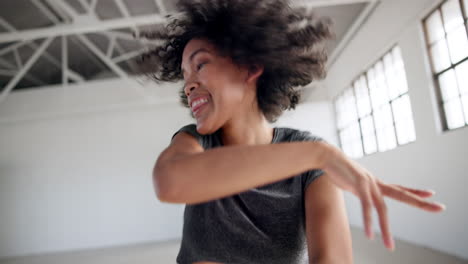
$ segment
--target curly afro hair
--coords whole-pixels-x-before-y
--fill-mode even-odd
[[[297,88],[308,84],[317,79],[323,79],[326,75],[325,65],[327,60],[327,54],[325,50],[325,41],[335,36],[331,31],[331,19],[326,17],[318,18],[304,8],[293,9],[286,0],[179,0],[177,4],[179,13],[166,16],[168,23],[158,29],[143,33],[141,36],[148,39],[161,40],[163,44],[143,54],[139,60],[141,72],[149,76],[157,82],[175,82],[183,79],[181,68],[182,56],[185,45],[193,38],[203,38],[214,44],[221,56],[229,56],[236,65],[243,66],[261,65],[265,68],[257,83],[257,101],[260,109],[270,123],[275,122],[285,109],[294,109],[299,102],[301,95],[301,90]],[[188,108],[188,100],[183,88],[179,92],[181,104]]]

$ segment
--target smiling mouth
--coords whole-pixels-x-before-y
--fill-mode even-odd
[[[210,101],[203,103],[195,107],[194,112],[193,110],[193,115],[197,117],[202,110],[208,105]]]

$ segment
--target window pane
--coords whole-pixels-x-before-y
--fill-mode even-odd
[[[371,100],[371,104],[373,108],[376,108],[375,96],[374,94],[377,88],[376,85],[374,70],[375,69],[371,68],[367,71],[366,77],[367,75],[368,85]]]
[[[392,52],[395,69],[397,76],[396,80],[398,89],[400,94],[406,93],[408,90],[407,82],[404,64],[400,49],[397,45],[393,50]]]
[[[365,154],[368,154],[373,153],[377,151],[377,147],[374,129],[374,125],[373,118],[372,116],[367,116],[361,120],[361,127],[362,131],[364,148]]]
[[[396,147],[396,141],[394,129],[393,124],[393,120],[391,112],[390,105],[386,104],[381,107],[375,110],[374,113],[376,128],[378,147],[379,151],[383,151]]]
[[[464,26],[461,26],[454,30],[449,33],[448,32],[447,40],[449,48],[450,56],[453,64],[467,57],[468,55],[468,45],[467,34],[466,30]]]
[[[441,17],[439,10],[436,10],[426,21],[426,25],[427,35],[428,33],[429,44],[431,44],[443,38],[445,33],[443,27]]]
[[[459,4],[459,0],[449,0],[443,4],[442,7],[442,11],[445,29],[447,33],[458,27],[463,24],[463,19],[460,6]]]
[[[459,96],[456,78],[454,70],[451,69],[446,72],[440,75],[439,78],[439,82],[443,101],[447,101],[453,98],[457,98]]]
[[[344,95],[344,114],[343,112],[344,120],[344,125],[345,127],[349,125],[351,123],[357,120],[357,112],[355,98],[352,89],[349,88],[345,90]]]
[[[335,107],[337,122],[337,126],[340,131],[343,127],[343,112],[344,114],[343,107],[342,96],[338,96],[335,102]]]
[[[341,130],[339,133],[340,141],[342,148],[343,150],[343,146],[346,140],[345,130]]]
[[[340,110],[340,128],[344,128],[345,124],[345,115],[346,113],[344,95],[340,96],[338,106]]]
[[[369,95],[366,80],[364,76],[362,76],[355,82],[354,89],[355,89],[357,108],[359,117],[362,117],[369,114],[371,112],[371,108]]]
[[[464,115],[466,124],[468,125],[468,95],[464,95],[466,96],[462,96],[462,103]]]
[[[360,138],[359,140],[355,141],[354,141],[351,143],[352,155],[354,158],[361,158],[363,156],[362,143]]]
[[[384,130],[385,135],[386,139],[385,139],[387,144],[386,149],[387,150],[395,148],[397,145],[397,143],[395,133],[395,129],[393,125],[390,127],[386,127]]]
[[[389,100],[388,91],[388,87],[386,81],[384,69],[382,61],[380,61],[375,64],[375,71],[376,83],[378,87],[379,95],[379,100],[381,100],[378,105],[380,105],[388,102]]]
[[[459,98],[456,98],[450,101],[449,101],[444,104],[444,108],[447,121],[447,125],[449,129],[452,129],[460,127],[464,125],[465,121],[463,115],[461,102]]]
[[[370,69],[368,73],[369,73],[369,80],[374,79],[372,80],[374,81],[369,83],[370,95],[372,103],[372,105],[374,109],[386,103],[388,103],[388,96],[387,89],[385,85],[385,78],[382,67],[376,67],[378,66],[375,67]]]
[[[449,67],[450,65],[449,55],[447,46],[446,41],[444,38],[436,43],[431,47],[431,57],[433,62],[434,70],[436,73],[441,71]]]
[[[385,55],[383,60],[385,71],[385,76],[387,81],[388,87],[388,92],[390,99],[394,99],[395,98],[399,95],[397,77],[395,70],[391,53],[387,53],[389,54]]]
[[[348,156],[356,158],[362,156],[362,150],[359,127],[359,125],[357,122],[352,124],[342,131],[340,133],[340,138],[342,146],[343,152],[345,152]],[[358,149],[361,148],[361,150]]]
[[[361,134],[358,121],[357,123],[353,123],[350,127],[351,152],[351,156],[356,158],[361,157],[362,157],[363,153],[362,149]]]
[[[394,115],[397,134],[398,144],[404,144],[415,140],[415,131],[410,102],[409,98],[410,97],[406,94],[392,102],[392,107]]]
[[[465,61],[457,66],[455,69],[458,81],[458,86],[461,94],[468,94],[468,61]]]
[[[348,134],[346,130],[346,129],[339,132],[341,147],[342,151],[349,155],[348,150],[347,151],[348,147]]]

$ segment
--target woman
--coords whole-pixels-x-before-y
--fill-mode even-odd
[[[175,133],[170,144],[158,157],[153,172],[154,188],[159,199],[165,202],[185,204],[183,236],[177,263],[303,263],[308,258],[310,263],[352,263],[351,237],[341,189],[352,193],[361,199],[366,235],[372,239],[371,220],[371,208],[377,209],[384,245],[393,250],[394,244],[389,231],[384,195],[435,213],[443,209],[442,205],[424,200],[433,193],[384,183],[358,164],[344,155],[340,150],[308,132],[285,127],[270,127],[285,109],[295,109],[300,97],[299,87],[325,76],[326,55],[321,44],[332,36],[328,19],[316,19],[303,9],[292,10],[286,1],[274,0],[267,1],[251,0],[238,1],[218,0],[195,1],[183,0],[177,3],[181,13],[164,28],[146,35],[147,38],[163,39],[164,44],[142,57],[146,71],[158,81],[186,81],[180,94],[182,104],[190,109],[197,123],[184,126]]]

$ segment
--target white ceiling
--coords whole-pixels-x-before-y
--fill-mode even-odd
[[[2,91],[0,103],[12,89],[37,88],[52,85],[66,85],[77,82],[84,82],[111,77],[127,78],[135,73],[135,66],[131,59],[139,54],[152,43],[145,43],[132,37],[132,32],[138,32],[146,28],[160,25],[164,20],[163,16],[176,10],[173,0],[0,0],[0,84]],[[292,3],[297,6],[306,6],[321,15],[333,18],[337,39],[328,43],[327,47],[333,61],[358,27],[359,23],[370,13],[371,8],[377,1],[369,0],[296,0]]]

